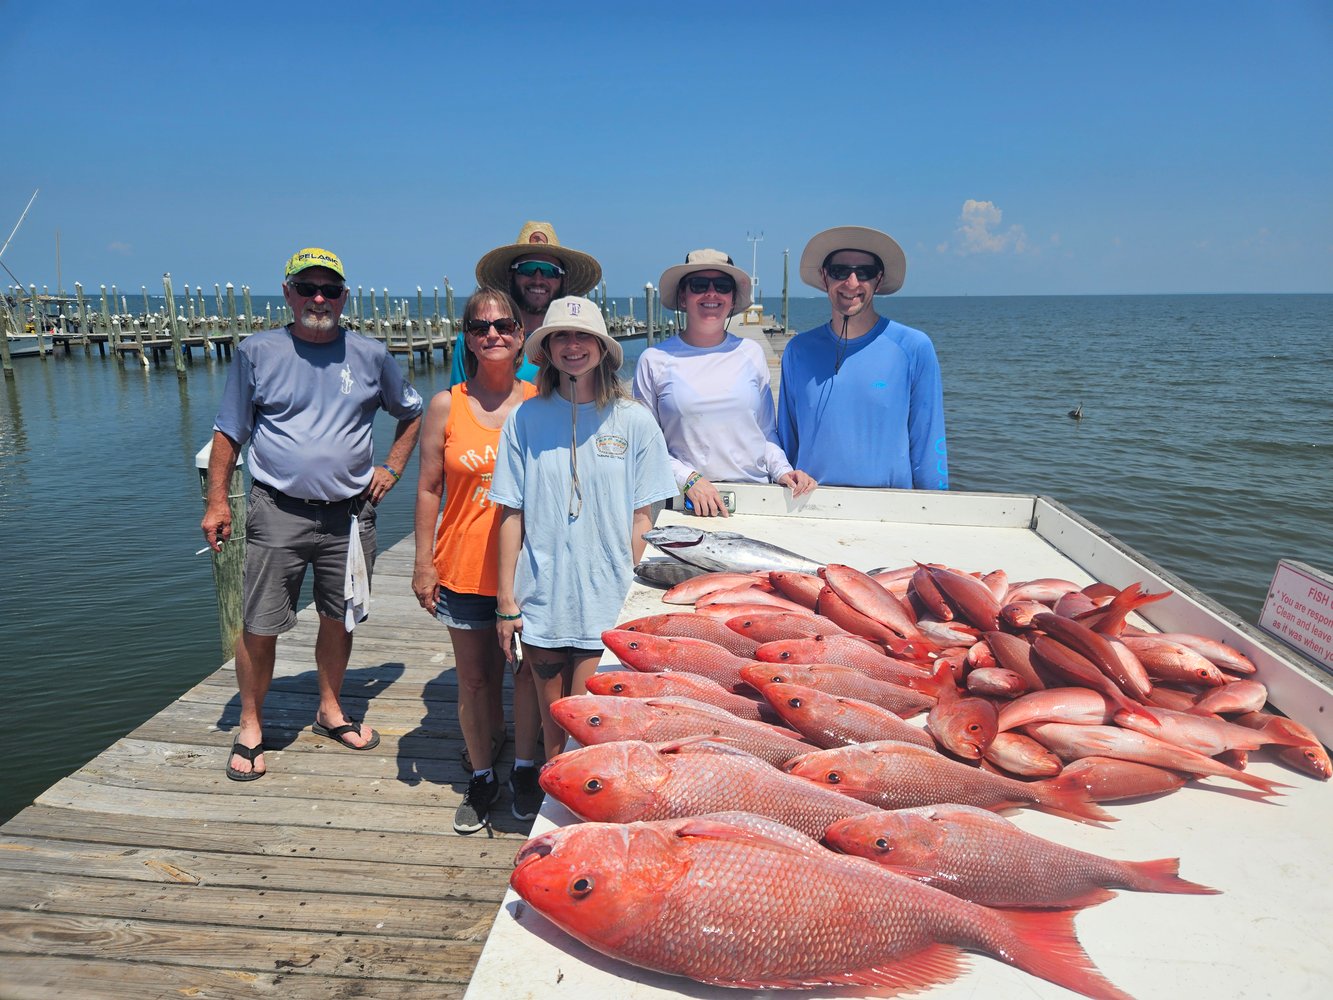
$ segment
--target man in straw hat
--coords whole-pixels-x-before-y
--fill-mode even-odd
[[[848,226],[827,229],[810,239],[801,256],[800,279],[827,294],[833,311],[829,322],[798,335],[787,345],[782,358],[778,418],[778,436],[790,461],[824,485],[932,489],[948,489],[947,455],[940,369],[932,343],[924,333],[877,315],[873,296],[893,294],[903,286],[906,264],[902,249],[888,234],[864,227]]]
[[[351,750],[371,750],[380,743],[379,733],[344,714],[339,695],[352,648],[352,629],[365,615],[375,551],[375,505],[396,485],[416,443],[423,402],[383,344],[342,328],[338,322],[347,299],[344,266],[335,253],[308,247],[291,256],[284,269],[283,294],[294,318],[289,326],[253,334],[242,343],[228,377],[214,429],[208,474],[207,507],[200,527],[215,552],[234,535],[227,491],[241,446],[248,442],[253,483],[247,502],[243,627],[234,652],[240,701],[239,725],[224,773],[234,781],[254,781],[265,773],[262,708],[274,674],[277,637],[296,625],[296,604],[307,567],[314,567],[314,601],[320,617],[315,649],[319,695],[313,731]],[[385,464],[374,465],[372,423],[381,408],[399,421]]]
[[[475,272],[478,287],[492,287],[508,291],[519,305],[523,329],[529,333],[541,326],[549,306],[557,297],[585,295],[600,283],[602,271],[599,262],[588,254],[561,246],[552,225],[548,222],[528,221],[522,226],[516,242],[490,250],[478,261]],[[461,333],[455,342],[451,375],[451,387],[465,380],[463,360],[467,349]],[[518,371],[520,380],[533,381],[537,372],[536,366],[526,359]]]

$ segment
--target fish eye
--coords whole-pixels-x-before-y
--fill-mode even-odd
[[[586,780],[583,787],[586,792],[593,793],[599,792],[603,787],[600,779],[593,777]]]
[[[632,641],[627,642],[627,647],[635,650],[639,649],[639,642],[635,640],[630,640]]]
[[[839,784],[842,779],[840,773],[836,771],[829,771],[826,775],[826,782],[830,784]]]
[[[594,882],[590,877],[584,876],[580,876],[571,883],[570,890],[570,895],[577,899],[583,898],[590,894],[594,887]]]
[[[614,684],[611,689],[613,693],[622,693],[624,690],[624,684],[619,682]]]
[[[779,654],[780,659],[785,660],[789,659],[792,654],[787,651],[785,651]]]
[[[787,702],[788,706],[794,709],[798,709],[802,707],[802,699],[799,697],[790,697]]]
[[[970,733],[979,733],[983,731],[983,726],[978,723],[972,723],[967,726],[967,731]]]
[[[588,725],[594,727],[600,727],[602,721],[600,715],[595,715],[588,717],[587,722]]]
[[[874,846],[877,850],[886,851],[890,849],[890,844],[887,838],[879,837],[874,840]]]
[[[785,683],[784,675],[776,674],[771,677],[771,683]]]

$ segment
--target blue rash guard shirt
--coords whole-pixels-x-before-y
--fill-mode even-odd
[[[829,323],[797,335],[787,346],[782,356],[778,419],[778,437],[792,465],[807,472],[822,485],[930,489],[948,489],[948,471],[941,373],[932,343],[925,333],[882,317],[866,335],[842,342]]]

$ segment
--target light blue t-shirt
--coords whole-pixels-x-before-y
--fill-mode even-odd
[[[382,409],[401,421],[414,419],[422,413],[422,399],[383,344],[346,329],[332,342],[316,344],[295,337],[285,327],[253,334],[240,344],[226,383],[214,428],[241,445],[250,441],[248,460],[252,478],[302,499],[342,500],[362,493],[371,480],[374,464],[372,426],[376,411]]]
[[[948,469],[941,373],[933,345],[923,332],[883,318],[866,335],[842,343],[828,323],[797,335],[783,351],[778,409],[778,437],[794,467],[804,470],[822,485],[948,490]]]
[[[556,395],[529,399],[510,414],[503,427],[490,492],[492,502],[523,511],[524,538],[517,565],[514,594],[523,615],[523,641],[544,648],[572,647],[594,650],[602,647],[601,633],[615,625],[633,576],[630,532],[634,510],[678,493],[663,437],[647,408],[638,402],[618,401],[600,411],[593,402],[576,406]],[[572,453],[575,457],[583,503],[571,497]],[[571,453],[571,412],[577,408],[577,448]]]

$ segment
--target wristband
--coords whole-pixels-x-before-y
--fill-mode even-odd
[[[401,473],[400,473],[387,464],[383,464],[381,468],[390,473],[396,482],[401,479]]]
[[[697,471],[691,474],[687,480],[684,487],[684,492],[688,492],[703,476]]]
[[[511,615],[501,613],[497,611],[494,616],[499,620],[508,621],[514,621],[522,618],[523,616],[521,612]]]

